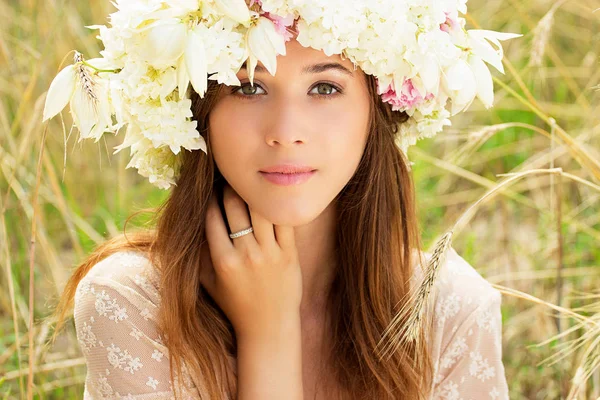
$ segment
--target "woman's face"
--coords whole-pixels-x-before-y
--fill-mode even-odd
[[[244,66],[237,74],[242,87],[224,87],[209,117],[210,144],[217,167],[230,185],[252,209],[276,225],[298,226],[306,224],[317,218],[330,204],[354,174],[364,150],[368,133],[369,111],[369,95],[365,74],[359,69],[354,70],[352,62],[337,55],[328,57],[324,52],[302,46],[293,39],[286,43],[286,56],[277,56],[277,69],[274,77],[259,63],[255,71],[254,87],[250,86],[247,72]],[[281,164],[305,165],[314,169],[309,179],[299,183],[285,185],[274,183],[261,170]]]

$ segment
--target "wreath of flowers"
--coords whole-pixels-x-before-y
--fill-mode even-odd
[[[73,63],[60,71],[50,85],[43,114],[44,122],[58,114],[69,104],[74,123],[82,138],[92,138],[97,142],[105,132],[115,133],[125,126],[125,137],[114,153],[130,147],[131,159],[126,168],[134,167],[154,185],[166,190],[175,184],[180,170],[182,149],[207,151],[204,139],[197,130],[197,122],[192,120],[191,101],[188,94],[189,85],[203,98],[209,79],[228,85],[241,85],[236,75],[243,63],[247,63],[249,79],[252,85],[256,66],[259,60],[273,76],[276,72],[276,57],[286,53],[285,43],[295,37],[301,45],[323,51],[327,55],[342,54],[365,72],[376,77],[382,101],[390,103],[394,111],[407,113],[410,119],[399,126],[396,144],[404,152],[419,139],[434,136],[450,123],[450,117],[468,108],[477,96],[487,109],[492,106],[494,97],[492,78],[488,64],[503,73],[501,41],[522,35],[477,29],[465,30],[466,0],[116,0],[117,11],[109,15],[110,26],[96,25],[87,27],[98,31],[104,47],[99,58],[86,60],[76,50]]]

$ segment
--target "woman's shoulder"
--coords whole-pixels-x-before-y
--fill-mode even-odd
[[[431,335],[429,339],[432,360],[434,364],[434,398],[441,398],[460,393],[466,398],[479,398],[479,394],[488,393],[495,398],[508,398],[508,391],[502,359],[502,333],[501,292],[480,274],[475,267],[468,262],[452,248],[448,248],[435,283],[429,310],[433,313]],[[431,254],[427,254],[427,259],[431,259]]]
[[[137,272],[140,270],[152,269],[148,255],[140,251],[126,249],[114,252],[93,265],[86,276],[109,276],[114,277],[125,276],[133,272]]]
[[[451,246],[447,249],[442,264],[439,268],[432,292],[432,306],[434,322],[438,329],[451,330],[456,330],[458,326],[473,318],[494,308],[500,306],[501,294],[495,287],[478,272],[476,268],[467,261]],[[414,282],[420,283],[424,276],[427,264],[433,255],[429,252],[423,252],[424,267],[416,267],[414,273]]]
[[[468,313],[475,310],[479,306],[495,299],[501,297],[501,293],[493,287],[491,283],[480,274],[476,268],[467,261],[451,246],[447,251],[444,262],[439,273],[438,278],[435,283],[440,300],[448,302],[448,298],[459,299],[463,300],[461,303]]]
[[[158,292],[159,274],[147,255],[138,251],[122,250],[108,256],[94,264],[78,284],[74,303],[74,317],[78,342],[85,357],[87,369],[85,391],[90,398],[173,399],[173,382],[170,373],[169,350],[158,322],[159,297]],[[189,373],[186,363],[182,363],[183,399],[198,399],[201,380],[197,384]]]
[[[436,303],[448,303],[453,301],[461,306],[468,312],[474,310],[479,305],[501,296],[500,292],[492,286],[492,284],[479,273],[476,268],[467,261],[451,246],[447,249],[442,263],[439,267],[437,276],[434,285],[434,292],[437,296]],[[413,284],[419,284],[423,279],[428,263],[432,256],[431,252],[422,252],[423,256],[424,266],[417,266],[414,271],[413,280]]]
[[[444,349],[456,335],[459,330],[466,330],[467,334],[472,334],[476,330],[482,330],[491,334],[499,335],[501,331],[498,315],[500,311],[502,294],[451,246],[447,251],[443,262],[439,269],[437,278],[434,284],[433,296],[431,308],[433,315],[433,327],[437,338],[436,342],[439,350]],[[431,253],[426,252],[424,257],[426,262],[431,258]]]
[[[93,265],[77,286],[76,299],[82,295],[92,292],[98,295],[98,290],[107,289],[125,298],[135,301],[140,302],[142,299],[156,306],[160,303],[159,292],[159,272],[151,262],[147,254],[133,250],[121,250],[111,254]]]

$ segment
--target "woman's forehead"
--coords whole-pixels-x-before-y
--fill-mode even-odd
[[[346,64],[352,65],[352,62],[339,54],[326,55],[325,51],[316,49],[311,47],[306,47],[301,44],[296,39],[292,39],[286,43],[286,55],[277,57],[285,57],[290,56],[295,57],[306,58],[313,62],[320,60],[324,62],[328,61],[331,62],[338,62]]]
[[[277,71],[296,72],[304,74],[309,73],[318,73],[329,69],[333,69],[348,75],[353,75],[361,69],[349,59],[339,54],[328,55],[322,50],[302,46],[297,40],[293,39],[286,43],[286,55],[277,55]],[[258,61],[255,70],[255,74],[268,73],[262,62]],[[243,62],[239,72],[246,73],[247,62]],[[340,64],[339,68],[335,64]]]

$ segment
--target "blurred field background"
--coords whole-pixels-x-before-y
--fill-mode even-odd
[[[506,75],[496,73],[496,107],[486,111],[478,101],[444,133],[409,150],[417,186],[423,233],[428,246],[460,220],[452,246],[484,276],[503,291],[503,357],[512,399],[600,399],[600,89],[599,47],[600,0],[469,0],[469,26],[525,34],[522,38],[504,42]],[[78,49],[87,58],[97,57],[102,45],[84,25],[105,24],[107,15],[115,9],[108,1],[0,0],[0,351],[0,398],[26,398],[29,360],[29,332],[33,335],[35,399],[82,399],[85,368],[71,322],[52,348],[46,344],[55,327],[47,318],[71,270],[97,244],[122,230],[126,217],[141,209],[159,205],[168,193],[153,187],[133,169],[124,170],[129,158],[126,151],[114,156],[111,149],[122,141],[124,132],[95,144],[91,141],[77,142],[77,131],[66,140],[58,117],[49,123],[41,167],[33,272],[33,294],[30,290],[30,249],[36,176],[43,129],[41,116],[47,88],[69,50]],[[150,215],[134,217],[128,229],[145,224]],[[67,135],[71,122],[68,112],[63,113]],[[31,313],[35,324],[29,330]]]

